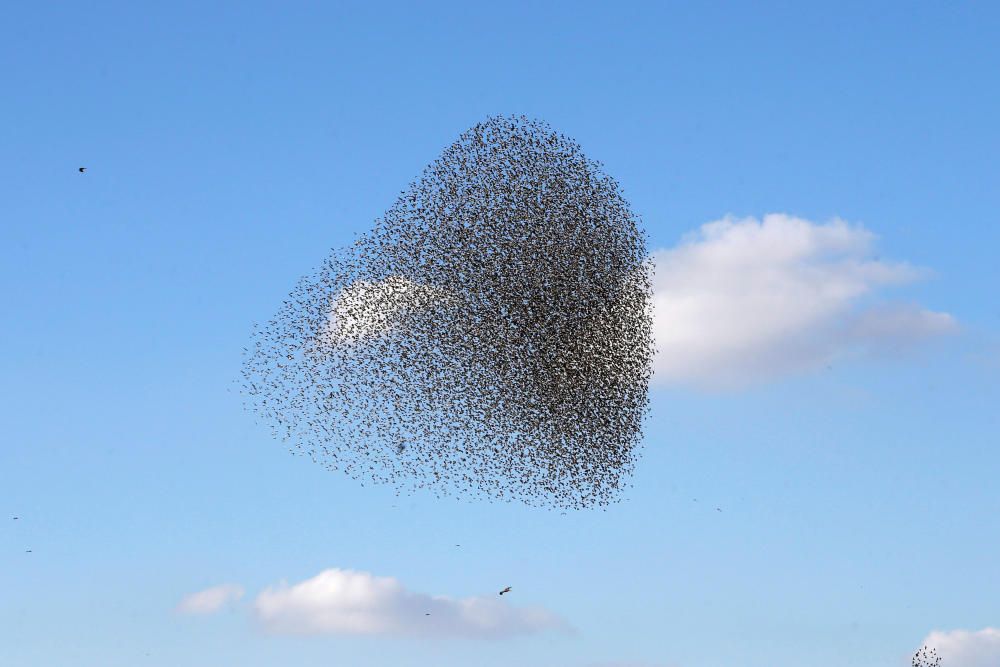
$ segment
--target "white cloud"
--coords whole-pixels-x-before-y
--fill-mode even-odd
[[[407,591],[396,579],[353,570],[328,569],[314,577],[291,586],[284,584],[264,590],[256,598],[254,607],[257,618],[268,631],[279,634],[317,635],[324,634],[439,637],[495,639],[550,630],[568,630],[568,625],[552,613],[540,608],[515,608],[496,595],[456,599]]]
[[[945,631],[933,631],[927,637],[922,644],[936,649],[941,659],[942,667],[997,667],[1000,663],[1000,629],[990,627],[974,632],[965,630]]]
[[[874,234],[839,219],[822,225],[783,214],[770,214],[760,220],[727,218],[706,224],[676,247],[655,252],[654,327],[658,350],[655,367],[657,381],[719,388],[736,387],[773,377],[816,368],[843,354],[897,347],[956,330],[957,324],[951,315],[908,305],[866,303],[882,288],[914,282],[925,273],[907,264],[883,261],[872,255]]]
[[[242,598],[244,591],[242,587],[230,584],[226,584],[210,588],[188,595],[181,600],[176,609],[179,613],[190,614],[211,614],[219,611],[227,605],[235,602]]]
[[[390,330],[396,323],[401,313],[407,309],[426,309],[438,304],[443,297],[442,290],[429,286],[418,284],[400,276],[393,276],[380,281],[355,281],[342,290],[334,300],[329,313],[325,344],[330,345],[344,344],[353,345],[362,340],[380,335]]]

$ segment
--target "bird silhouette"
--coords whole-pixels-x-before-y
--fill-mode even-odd
[[[501,596],[511,591],[511,587],[509,585],[499,592],[499,594]]]
[[[86,172],[87,167],[79,167],[78,170],[81,174],[82,173]]]

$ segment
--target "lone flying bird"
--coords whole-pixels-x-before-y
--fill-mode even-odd
[[[86,167],[79,167],[78,170],[80,173],[84,173],[86,171]]]
[[[500,591],[499,594],[499,595],[503,596],[502,595],[511,591],[511,587],[509,586],[507,586],[507,587]]]

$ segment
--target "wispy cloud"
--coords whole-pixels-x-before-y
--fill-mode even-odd
[[[1000,629],[988,627],[978,631],[957,630],[951,631],[933,631],[925,638],[923,645],[935,648],[942,661],[942,667],[995,667],[1000,664]]]
[[[655,367],[656,381],[716,388],[729,388],[815,368],[845,354],[893,349],[957,330],[957,323],[951,315],[903,303],[870,303],[881,289],[913,282],[927,273],[905,263],[884,261],[873,255],[874,234],[838,219],[822,224],[782,214],[771,214],[760,220],[727,218],[706,224],[673,248],[654,252],[656,271],[654,283],[655,332],[658,349]]]
[[[540,608],[518,608],[495,596],[470,597],[457,599],[408,591],[396,578],[375,576],[366,572],[338,569],[328,569],[311,578],[291,586],[284,584],[266,589],[258,595],[254,603],[255,614],[265,629],[272,633],[310,635],[373,635],[497,639],[552,630],[568,630],[567,624],[551,612]]]
[[[243,588],[237,585],[227,584],[213,587],[185,596],[177,606],[175,611],[185,614],[210,614],[218,612],[225,607],[238,601],[244,594]]]

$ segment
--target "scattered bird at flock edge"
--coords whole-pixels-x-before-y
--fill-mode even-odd
[[[511,587],[509,586],[507,586],[507,587],[500,591],[499,594],[499,595],[503,596],[502,595],[511,591]]]

